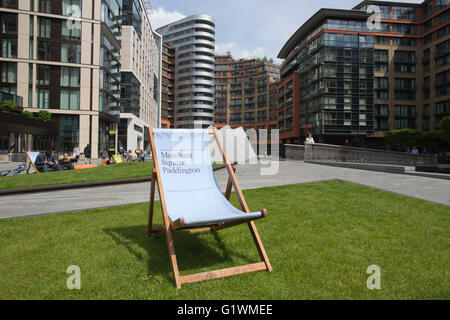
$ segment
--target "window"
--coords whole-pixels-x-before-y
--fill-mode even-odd
[[[395,105],[394,108],[394,116],[397,117],[407,117],[414,118],[416,115],[415,106],[411,105]]]
[[[376,36],[375,38],[375,42],[376,44],[389,45],[390,43],[390,39],[389,37],[381,36]]]
[[[394,23],[392,26],[392,32],[396,33],[409,34],[416,34],[416,29],[415,25],[407,24],[402,24]]]
[[[430,77],[425,77],[424,80],[423,85],[423,89],[424,99],[429,99],[430,97]]]
[[[50,85],[50,66],[47,66],[38,64],[37,67],[37,71],[36,84],[39,85],[44,85],[46,86]]]
[[[51,52],[50,47],[51,49],[51,43],[47,41],[38,41],[37,50],[37,56],[38,60],[51,61],[52,59]]]
[[[450,70],[449,70],[436,74],[435,89],[436,87],[436,96],[438,97],[450,94]]]
[[[2,57],[9,58],[16,58],[17,56],[17,39],[7,38],[3,38],[2,43]]]
[[[38,5],[38,10],[39,12],[48,13],[52,13],[52,8],[51,3],[52,5],[52,0],[39,0]]]
[[[1,67],[1,81],[2,83],[6,83],[15,84],[17,81],[17,65],[16,63],[6,62],[1,62],[0,69]]]
[[[39,17],[38,20],[38,37],[45,38],[51,38],[51,32],[52,20],[50,19]]]
[[[377,62],[389,62],[389,51],[387,50],[375,50],[374,55],[374,61]]]
[[[79,88],[80,86],[80,68],[62,67],[61,68],[61,80],[60,85],[63,87],[74,87]]]
[[[450,25],[447,25],[447,26],[440,29],[435,32],[435,39],[438,39],[443,37],[450,33]],[[449,12],[450,12],[450,11],[446,11]],[[450,20],[450,17],[449,18]]]
[[[37,97],[36,103],[37,103],[36,107],[42,109],[48,109],[49,107],[49,90],[47,89],[37,88],[36,91],[36,99]]]
[[[415,106],[413,105],[395,105],[394,108],[394,125],[395,129],[401,129],[408,128],[415,129],[416,127],[416,113]]]
[[[395,78],[395,90],[415,90],[415,79],[407,78]]]
[[[76,63],[81,63],[81,45],[75,44],[68,44],[62,43],[61,46],[61,62]]]
[[[81,23],[79,27],[73,27],[68,24],[69,23],[63,22],[61,25],[62,28],[61,33],[62,39],[69,40],[81,40]]]
[[[80,108],[80,94],[79,90],[73,91],[75,90],[61,90],[60,95],[60,109],[67,110],[79,110]]]
[[[375,89],[389,89],[389,79],[386,77],[379,77],[375,78]]]
[[[375,113],[376,117],[388,117],[389,115],[389,109],[387,104],[383,104],[379,105],[375,105]]]
[[[416,16],[415,7],[407,7],[393,6],[392,9],[392,19],[405,20],[415,20],[416,18]]]
[[[398,100],[415,100],[416,96],[415,91],[416,90],[415,79],[403,78],[395,78],[395,99]]]
[[[408,73],[415,73],[416,69],[415,67],[416,61],[416,56],[414,51],[401,51],[397,50],[395,53],[394,59],[395,65],[395,72]]]
[[[18,0],[0,0],[0,7],[6,8],[17,9],[18,9]]]
[[[0,14],[1,24],[1,32],[2,34],[13,35],[17,35],[18,30],[17,23],[17,14],[3,13]]]
[[[435,55],[436,67],[442,67],[442,66],[450,64],[450,40],[447,40],[436,45]]]
[[[81,16],[81,0],[62,0],[62,15],[67,16],[71,16],[80,18]]]
[[[430,70],[430,57],[431,57],[430,53],[430,49],[429,48],[425,50],[424,49],[423,54],[422,61],[424,72],[429,72]]]
[[[408,46],[416,46],[417,42],[416,39],[410,38],[400,38],[396,37],[394,38],[393,39],[393,45]]]
[[[79,144],[79,116],[63,115],[65,116],[59,116],[60,129],[59,134],[59,151],[72,151],[75,146]]]

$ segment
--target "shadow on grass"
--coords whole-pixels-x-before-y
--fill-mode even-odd
[[[180,274],[186,274],[197,272],[192,270],[201,269],[217,269],[217,265],[222,264],[230,264],[234,258],[238,258],[250,263],[255,262],[247,257],[227,247],[217,232],[207,232],[202,235],[198,233],[179,233],[174,235],[174,245]],[[125,246],[128,250],[142,262],[144,262],[144,257],[140,251],[135,249],[137,245],[149,253],[147,262],[149,274],[161,274],[173,282],[172,273],[167,244],[165,236],[158,238],[148,238],[146,233],[147,227],[143,225],[137,226],[107,229],[102,230],[113,239],[117,245]]]

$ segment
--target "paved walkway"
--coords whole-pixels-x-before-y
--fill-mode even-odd
[[[237,176],[242,189],[253,189],[262,187],[306,183],[334,179],[339,179],[400,194],[450,206],[450,180],[437,179],[400,174],[386,173],[345,168],[341,168],[291,161],[281,161],[278,174],[266,176],[260,174],[261,165],[239,165],[237,171]],[[132,184],[58,191],[6,196],[0,196],[0,219],[15,217],[20,217],[89,209],[145,202],[149,201],[150,183],[137,183]],[[220,187],[224,190],[227,182],[227,175],[226,170],[221,170],[215,173]]]

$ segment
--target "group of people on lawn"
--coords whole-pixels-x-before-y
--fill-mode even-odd
[[[57,160],[53,154],[52,151],[48,150],[44,152],[39,154],[36,158],[34,164],[37,169],[42,172],[54,171],[73,170],[75,164],[79,161],[81,152],[79,146],[76,146],[73,151],[73,157],[69,157],[69,153],[65,152],[62,157]],[[91,156],[91,152],[89,144],[84,148],[84,153],[86,161],[90,161]]]
[[[55,171],[72,170],[74,169],[74,164],[78,163],[81,153],[79,146],[77,145],[73,151],[73,156],[69,158],[69,154],[65,152],[62,157],[57,160],[51,151],[47,151],[39,154],[36,159],[34,163],[35,167],[41,172]],[[122,149],[119,153],[125,161],[145,161],[145,153],[141,150],[137,150],[133,153],[130,149],[127,153]],[[101,156],[105,163],[105,165],[111,165],[117,163],[116,159],[111,155],[109,158],[106,149],[101,152]],[[91,150],[89,144],[83,150],[86,163],[91,163]]]

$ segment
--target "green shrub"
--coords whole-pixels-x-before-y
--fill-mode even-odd
[[[22,112],[22,116],[23,115],[30,118],[34,118],[34,114],[32,112],[25,110]]]
[[[14,101],[10,100],[5,100],[0,106],[1,111],[8,113],[11,113],[16,111],[17,110],[17,106]]]
[[[44,121],[50,121],[52,116],[51,117],[51,113],[47,111],[43,110],[42,110],[38,112],[38,118]]]

